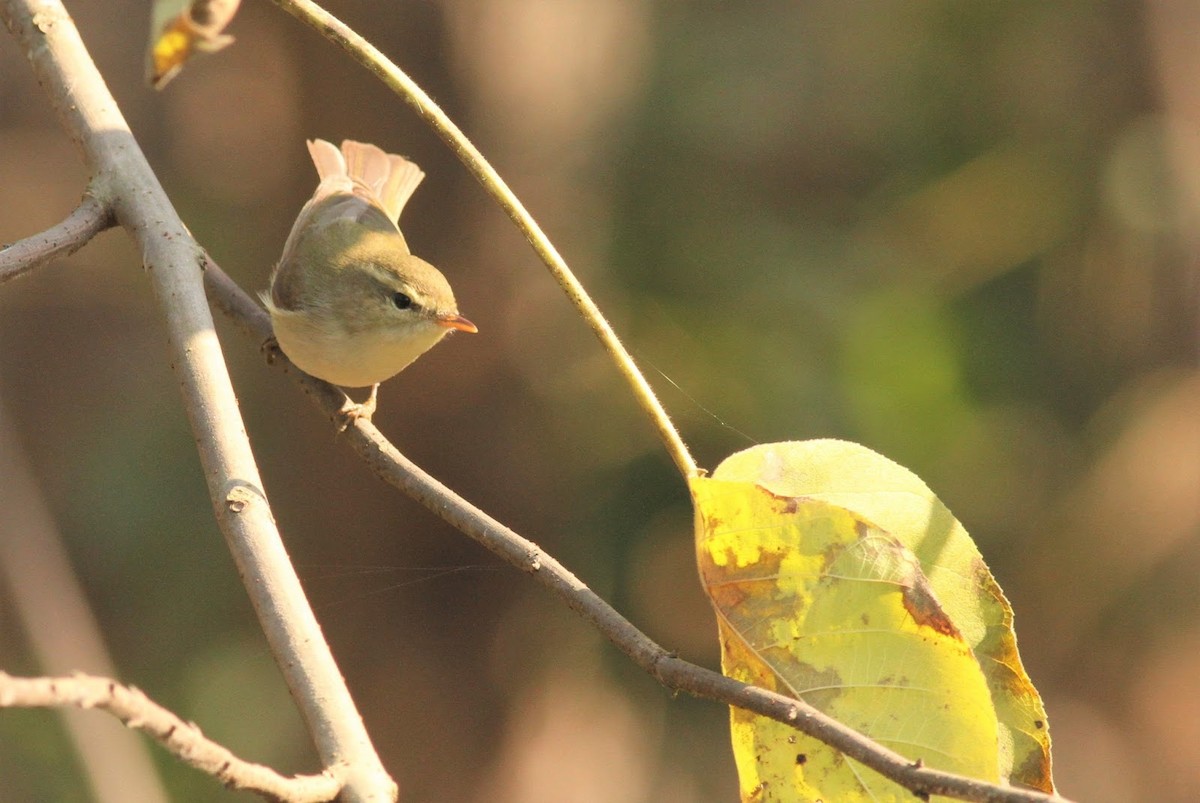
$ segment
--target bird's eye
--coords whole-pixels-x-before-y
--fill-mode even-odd
[[[411,308],[414,304],[412,298],[408,295],[402,292],[395,292],[392,296],[392,302],[396,308],[402,310]]]

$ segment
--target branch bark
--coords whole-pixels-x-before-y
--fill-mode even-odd
[[[0,0],[0,16],[29,60],[60,121],[94,173],[93,188],[99,197],[110,199],[113,217],[135,240],[166,321],[172,364],[199,451],[215,513],[277,662],[304,717],[325,767],[344,772],[346,801],[393,801],[397,795],[396,785],[383,768],[292,568],[268,505],[206,301],[199,266],[201,252],[170,203],[88,53],[71,18],[59,0]]]
[[[243,760],[222,746],[206,738],[195,724],[187,722],[151,700],[138,689],[124,686],[106,678],[79,674],[65,677],[19,678],[0,672],[0,708],[70,706],[82,709],[99,709],[111,713],[129,727],[152,737],[183,762],[216,778],[231,789],[255,792],[284,803],[317,803],[334,800],[343,784],[331,773],[312,776],[285,777],[268,767]]]
[[[116,224],[108,202],[97,197],[93,188],[89,187],[77,208],[60,223],[38,234],[23,239],[0,249],[0,284],[7,282],[57,258],[70,255],[87,243],[97,234]]]

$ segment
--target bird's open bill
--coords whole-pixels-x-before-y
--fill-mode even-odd
[[[476,325],[460,315],[446,315],[437,317],[437,323],[442,326],[453,329],[470,333],[474,333],[478,332]]]

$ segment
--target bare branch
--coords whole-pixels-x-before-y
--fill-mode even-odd
[[[207,304],[198,265],[202,253],[173,208],[85,48],[73,22],[59,0],[0,0],[0,15],[22,49],[63,126],[92,170],[99,197],[111,198],[115,218],[136,242],[166,321],[171,359],[203,465],[214,512],[274,655],[307,724],[324,766],[346,768],[342,798],[349,803],[394,800],[399,792],[380,761],[292,567],[269,508]]]
[[[309,0],[274,0],[278,5],[337,44],[399,95],[431,126],[523,233],[572,303],[591,328],[630,386],[636,400],[654,424],[667,451],[685,478],[701,472],[649,384],[600,311],[538,224],[503,180],[461,130],[417,84],[371,44],[339,20]]]
[[[185,763],[216,778],[231,789],[255,792],[269,799],[290,803],[316,803],[333,800],[342,788],[342,781],[329,772],[321,775],[285,777],[268,767],[240,759],[229,750],[204,736],[198,726],[182,719],[150,699],[138,689],[121,685],[110,679],[80,674],[65,677],[19,678],[0,672],[0,708],[72,706],[83,709],[97,709],[109,712],[129,727],[147,734]]]
[[[654,678],[668,688],[746,709],[783,723],[829,745],[918,794],[933,795],[990,803],[1029,803],[1065,800],[1039,792],[1000,786],[936,770],[914,762],[838,722],[804,702],[746,684],[678,658],[657,644],[542,549],[475,507],[410,461],[369,422],[358,418],[346,432],[350,444],[378,477],[399,489],[498,556],[547,587]],[[214,304],[231,316],[243,331],[261,344],[272,334],[268,315],[208,257],[205,266],[206,285]],[[281,353],[274,353],[271,362],[290,372],[329,419],[339,426],[344,419],[339,412],[348,399],[339,389],[296,370]]]
[[[0,285],[59,257],[72,254],[88,242],[97,234],[113,226],[115,221],[109,205],[97,197],[90,186],[78,207],[60,223],[38,234],[25,238],[0,249]]]

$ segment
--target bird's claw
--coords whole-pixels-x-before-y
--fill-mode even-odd
[[[262,342],[260,350],[264,355],[269,366],[272,365],[279,356],[283,353],[275,336],[272,335]]]
[[[375,405],[365,403],[359,404],[349,400],[337,411],[337,416],[340,421],[338,431],[343,432],[347,429],[357,420],[362,420],[370,422],[375,411]]]
[[[338,432],[343,432],[357,420],[371,421],[377,406],[377,394],[379,386],[375,384],[368,399],[362,403],[355,403],[348,397],[336,414],[340,422]]]

